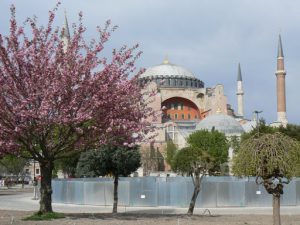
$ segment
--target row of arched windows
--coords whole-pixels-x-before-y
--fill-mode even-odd
[[[158,85],[164,87],[178,87],[197,88],[202,88],[204,87],[204,83],[201,80],[189,78],[179,78],[171,77],[167,78],[159,77],[153,77],[149,78],[144,78],[140,79],[140,81],[142,85],[147,83],[151,81],[155,81],[157,84]]]

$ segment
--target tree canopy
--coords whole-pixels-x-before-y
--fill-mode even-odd
[[[140,166],[140,155],[139,151],[137,147],[124,147],[105,145],[107,146],[103,146],[98,150],[92,150],[82,153],[79,160],[77,167],[77,173],[79,176],[94,177],[110,175],[115,177],[116,176],[127,176],[138,169]]]
[[[12,155],[6,155],[1,158],[0,161],[0,165],[2,165],[5,169],[7,173],[10,173],[17,176],[22,175],[22,176],[26,173],[22,172],[24,171],[24,167],[29,163],[26,159]]]
[[[199,170],[199,174],[201,172],[205,174],[208,173],[208,170],[213,167],[213,159],[207,152],[200,149],[200,148],[189,146],[191,147],[186,147],[179,150],[176,154],[173,159],[173,170],[179,172],[192,176],[194,175],[195,171]]]
[[[299,141],[300,141],[300,126],[295,124],[287,124],[287,126],[286,127],[282,127],[282,126],[278,128],[278,131],[282,133]]]
[[[241,143],[240,150],[237,155],[234,159],[233,170],[234,174],[239,175],[252,176],[256,176],[264,178],[273,175],[280,175],[285,177],[289,179],[295,175],[295,169],[296,165],[300,162],[300,152],[299,143],[295,140],[281,133],[278,132],[271,134],[266,133],[259,136],[253,136],[247,139]]]
[[[211,159],[214,164],[214,166],[209,170],[212,172],[220,172],[220,165],[228,161],[228,154],[229,144],[224,134],[217,131],[213,131],[201,130],[193,133],[188,137],[187,141],[188,143],[191,147],[201,149],[201,151],[205,151],[211,158]]]
[[[80,157],[80,153],[82,152],[76,151],[78,152],[74,152],[74,154],[71,154],[67,157],[62,158],[57,160],[55,163],[55,170],[56,174],[60,169],[64,174],[67,174],[67,177],[71,178],[76,176],[76,168]]]
[[[278,129],[279,128],[272,127],[267,125],[265,120],[262,117],[258,122],[257,126],[249,132],[247,133],[243,133],[241,137],[241,141],[242,141],[251,137],[255,135],[257,135],[257,133],[261,134],[270,133],[275,133]]]

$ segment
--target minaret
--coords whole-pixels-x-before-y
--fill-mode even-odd
[[[277,62],[277,70],[275,74],[276,74],[277,80],[277,122],[281,123],[284,126],[286,126],[288,122],[287,120],[286,113],[286,101],[285,84],[285,80],[286,72],[284,68],[284,58],[282,46],[281,36],[279,35],[278,49]]]
[[[66,53],[67,49],[68,45],[69,45],[70,37],[70,33],[68,23],[66,12],[65,10],[65,22],[63,27],[64,31],[64,33],[62,37],[62,38],[64,45],[64,50]]]
[[[237,112],[239,117],[243,118],[244,114],[244,103],[243,96],[244,94],[242,82],[242,77],[240,63],[238,64],[238,68],[237,85],[237,91],[236,95],[237,93],[238,112]]]

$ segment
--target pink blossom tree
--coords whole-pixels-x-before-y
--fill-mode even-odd
[[[52,212],[52,199],[51,176],[55,160],[65,157],[77,151],[82,151],[99,145],[108,143],[116,145],[132,145],[144,139],[150,128],[146,118],[153,114],[141,92],[141,88],[138,84],[138,78],[140,71],[130,79],[129,76],[136,71],[134,64],[141,53],[137,51],[137,46],[130,48],[125,46],[118,50],[113,50],[110,60],[99,56],[115,27],[111,26],[109,20],[106,24],[104,30],[97,26],[98,38],[88,42],[84,40],[83,35],[86,29],[82,23],[82,13],[79,14],[79,24],[73,25],[72,34],[65,39],[68,30],[53,27],[53,23],[59,2],[56,7],[49,12],[49,20],[47,26],[38,26],[36,18],[28,18],[24,24],[32,30],[28,36],[23,27],[18,25],[15,16],[15,7],[11,6],[10,33],[6,36],[0,35],[0,154],[12,154],[25,157],[29,156],[40,163],[41,171],[41,196],[39,213],[45,213]]]

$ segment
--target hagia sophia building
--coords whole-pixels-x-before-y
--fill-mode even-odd
[[[205,83],[189,70],[181,66],[174,64],[166,58],[160,65],[148,68],[139,78],[139,83],[142,85],[144,93],[151,92],[156,93],[149,105],[156,112],[160,113],[155,120],[149,118],[154,128],[155,139],[148,143],[141,144],[143,170],[141,175],[149,175],[148,171],[166,171],[170,169],[169,165],[165,162],[166,156],[166,145],[170,139],[180,149],[187,146],[187,139],[190,134],[198,130],[210,130],[214,129],[225,134],[228,139],[234,136],[240,137],[242,133],[251,131],[257,124],[257,117],[250,120],[244,117],[244,94],[242,74],[240,65],[238,65],[236,88],[237,107],[236,112],[232,109],[224,93],[224,87],[221,83],[213,87],[205,87]],[[285,78],[286,74],[284,66],[284,58],[281,37],[279,34],[277,61],[277,69],[275,74],[277,82],[277,120],[270,125],[273,126],[286,126],[288,122],[286,114]],[[70,35],[67,18],[65,14],[65,22],[64,26],[65,32],[63,39],[65,45],[67,47]],[[229,148],[228,152],[229,160],[229,167],[233,154],[233,149]]]
[[[236,113],[231,107],[224,93],[224,87],[221,83],[213,87],[205,87],[205,83],[189,70],[181,66],[174,64],[165,58],[162,64],[148,68],[140,77],[140,82],[147,91],[155,91],[156,95],[150,105],[153,109],[162,114],[151,124],[155,127],[156,137],[150,144],[147,144],[141,147],[151,151],[153,156],[157,159],[161,159],[161,165],[157,170],[164,170],[169,167],[164,160],[166,152],[166,144],[168,140],[172,140],[179,149],[187,145],[186,138],[195,131],[204,129],[209,130],[215,129],[225,134],[229,139],[233,136],[239,137],[242,133],[247,132],[256,127],[257,123],[255,117],[251,120],[244,118],[244,95],[242,75],[240,64],[238,67],[236,85],[237,90],[236,94],[237,104],[237,108]],[[285,95],[285,79],[286,73],[284,67],[284,59],[280,34],[279,36],[276,78],[277,76],[277,121],[271,124],[273,126],[287,125]],[[229,149],[229,162],[232,157],[232,149]]]
[[[151,102],[149,106],[153,108],[155,112],[160,112],[155,121],[151,121],[156,135],[153,141],[141,145],[142,166],[137,173],[142,176],[147,175],[154,171],[168,171],[170,168],[166,161],[166,149],[167,141],[171,140],[179,149],[187,145],[187,137],[196,130],[210,130],[214,129],[225,134],[228,139],[234,136],[239,137],[242,133],[251,131],[257,124],[255,117],[251,120],[244,118],[244,95],[242,75],[240,65],[238,65],[237,80],[237,90],[236,94],[237,98],[237,113],[232,109],[224,93],[224,87],[221,83],[213,87],[206,87],[203,81],[197,78],[197,76],[187,69],[181,66],[173,64],[166,58],[162,64],[148,68],[140,77],[139,81],[142,86],[144,92],[154,91],[156,94]],[[284,66],[284,58],[281,38],[279,34],[276,77],[277,81],[277,120],[270,125],[273,126],[286,126],[288,122],[286,114],[285,78],[286,74]],[[62,38],[63,39],[65,48],[67,48],[70,37],[70,33],[66,13],[64,26],[65,32]],[[35,170],[34,175],[40,175],[40,167],[34,163],[33,167],[30,163],[29,170]],[[228,152],[229,160],[229,167],[233,154],[233,149],[229,148]]]

